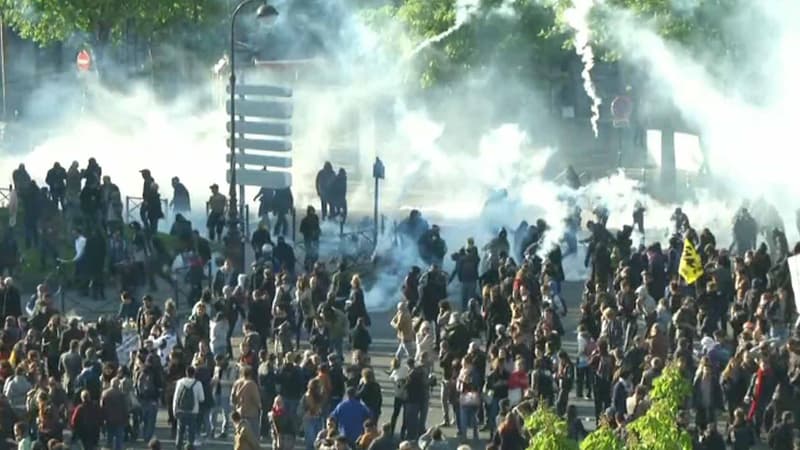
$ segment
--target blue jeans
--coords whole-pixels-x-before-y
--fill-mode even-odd
[[[185,444],[184,438],[184,434],[188,434],[188,442],[193,444],[195,440],[198,421],[198,414],[182,412],[176,412],[176,418],[178,423],[178,427],[176,437],[176,447],[179,449],[183,449]]]
[[[496,419],[499,412],[499,400],[493,396],[490,400],[486,401],[486,422],[488,426],[494,432],[497,426]]]
[[[300,399],[290,399],[285,397],[283,398],[286,411],[292,416],[289,417],[295,417],[296,414],[299,407]]]
[[[114,450],[122,450],[124,444],[125,426],[114,426],[106,425],[107,445],[108,448]]]
[[[152,438],[155,432],[156,421],[158,410],[158,405],[156,401],[152,400],[142,400],[141,403],[142,427],[142,437],[145,442],[149,442]]]
[[[315,440],[318,433],[322,430],[323,426],[323,421],[322,417],[306,417],[303,424],[304,436],[305,450],[315,450]]]
[[[473,432],[473,440],[478,440],[478,423],[477,416],[478,406],[460,406],[460,415],[461,419],[459,432],[462,436],[466,437],[467,428],[472,428]]]
[[[404,406],[404,422],[406,429],[406,435],[400,439],[412,441],[416,441],[419,437],[422,431],[420,421],[421,405],[411,402],[407,402]]]

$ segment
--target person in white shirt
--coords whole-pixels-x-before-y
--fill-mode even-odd
[[[80,228],[76,228],[73,232],[74,241],[75,255],[72,259],[63,259],[59,258],[58,262],[62,263],[73,262],[75,263],[75,279],[78,281],[79,285],[83,285],[85,280],[88,285],[88,273],[85,255],[86,242],[87,242],[86,238]]]
[[[178,422],[178,428],[176,438],[176,448],[180,449],[184,448],[184,435],[188,433],[188,441],[196,446],[195,440],[197,432],[199,406],[205,399],[202,383],[195,379],[195,371],[194,367],[190,366],[186,368],[186,376],[177,381],[172,401],[173,410]]]

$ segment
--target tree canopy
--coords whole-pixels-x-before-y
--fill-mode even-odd
[[[115,0],[0,0],[0,8],[3,12],[4,20],[23,37],[44,45],[56,41],[63,41],[78,35],[90,40],[101,43],[113,42],[121,37],[128,26],[146,39],[160,32],[169,31],[177,25],[187,22],[199,23],[217,17],[221,10],[221,2],[214,0],[133,0],[122,2]]]

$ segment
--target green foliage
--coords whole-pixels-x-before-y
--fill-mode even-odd
[[[117,0],[0,0],[0,9],[6,22],[22,36],[43,45],[51,42],[65,40],[77,35],[91,36],[91,40],[101,43],[112,42],[120,38],[127,27],[131,27],[142,37],[147,38],[186,22],[198,23],[215,18],[222,10],[221,2],[214,0],[131,0],[124,2]]]
[[[567,423],[546,406],[542,405],[525,420],[525,428],[530,437],[528,450],[578,450],[578,443],[568,437]]]
[[[676,418],[681,406],[684,405],[691,392],[691,384],[683,375],[681,370],[677,363],[673,363],[665,368],[661,376],[655,379],[650,394],[651,406],[644,415],[627,425],[628,435],[628,448],[636,450],[691,450],[692,446],[691,436],[684,430],[679,427]]]
[[[602,425],[586,437],[580,444],[580,450],[623,450],[624,448],[623,442],[618,438],[614,431],[606,425]]]

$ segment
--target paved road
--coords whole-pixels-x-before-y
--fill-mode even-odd
[[[371,331],[373,335],[373,343],[371,355],[377,378],[383,389],[384,400],[381,418],[386,421],[391,417],[393,398],[393,385],[386,375],[392,355],[396,347],[395,333],[388,324],[391,317],[391,312],[370,311],[373,325]],[[563,289],[569,310],[563,324],[567,334],[563,340],[563,347],[573,355],[576,351],[575,331],[578,320],[577,314],[581,287],[579,283],[566,283]],[[92,321],[101,314],[115,314],[118,307],[117,301],[111,299],[101,302],[76,297],[72,295],[66,295],[66,310]],[[169,441],[169,432],[166,409],[160,408],[157,424],[157,437],[163,441]],[[439,424],[443,420],[442,411],[437,392],[431,404],[429,416],[429,425]],[[203,441],[203,448],[214,449],[229,449],[232,442],[211,439]],[[593,415],[592,408],[588,401],[581,399],[572,399],[578,407],[580,415],[588,417]],[[455,427],[444,428],[446,436],[453,439],[456,433]],[[144,442],[129,443],[129,448],[144,448]],[[163,304],[163,299],[170,295],[167,290],[158,298]],[[593,419],[585,422],[586,427],[593,427]],[[270,448],[269,442],[262,442],[262,448]],[[488,433],[481,433],[482,440],[488,438]],[[302,440],[298,441],[298,448],[302,447]],[[455,293],[457,286],[451,286]],[[186,309],[185,305],[179,308]]]

